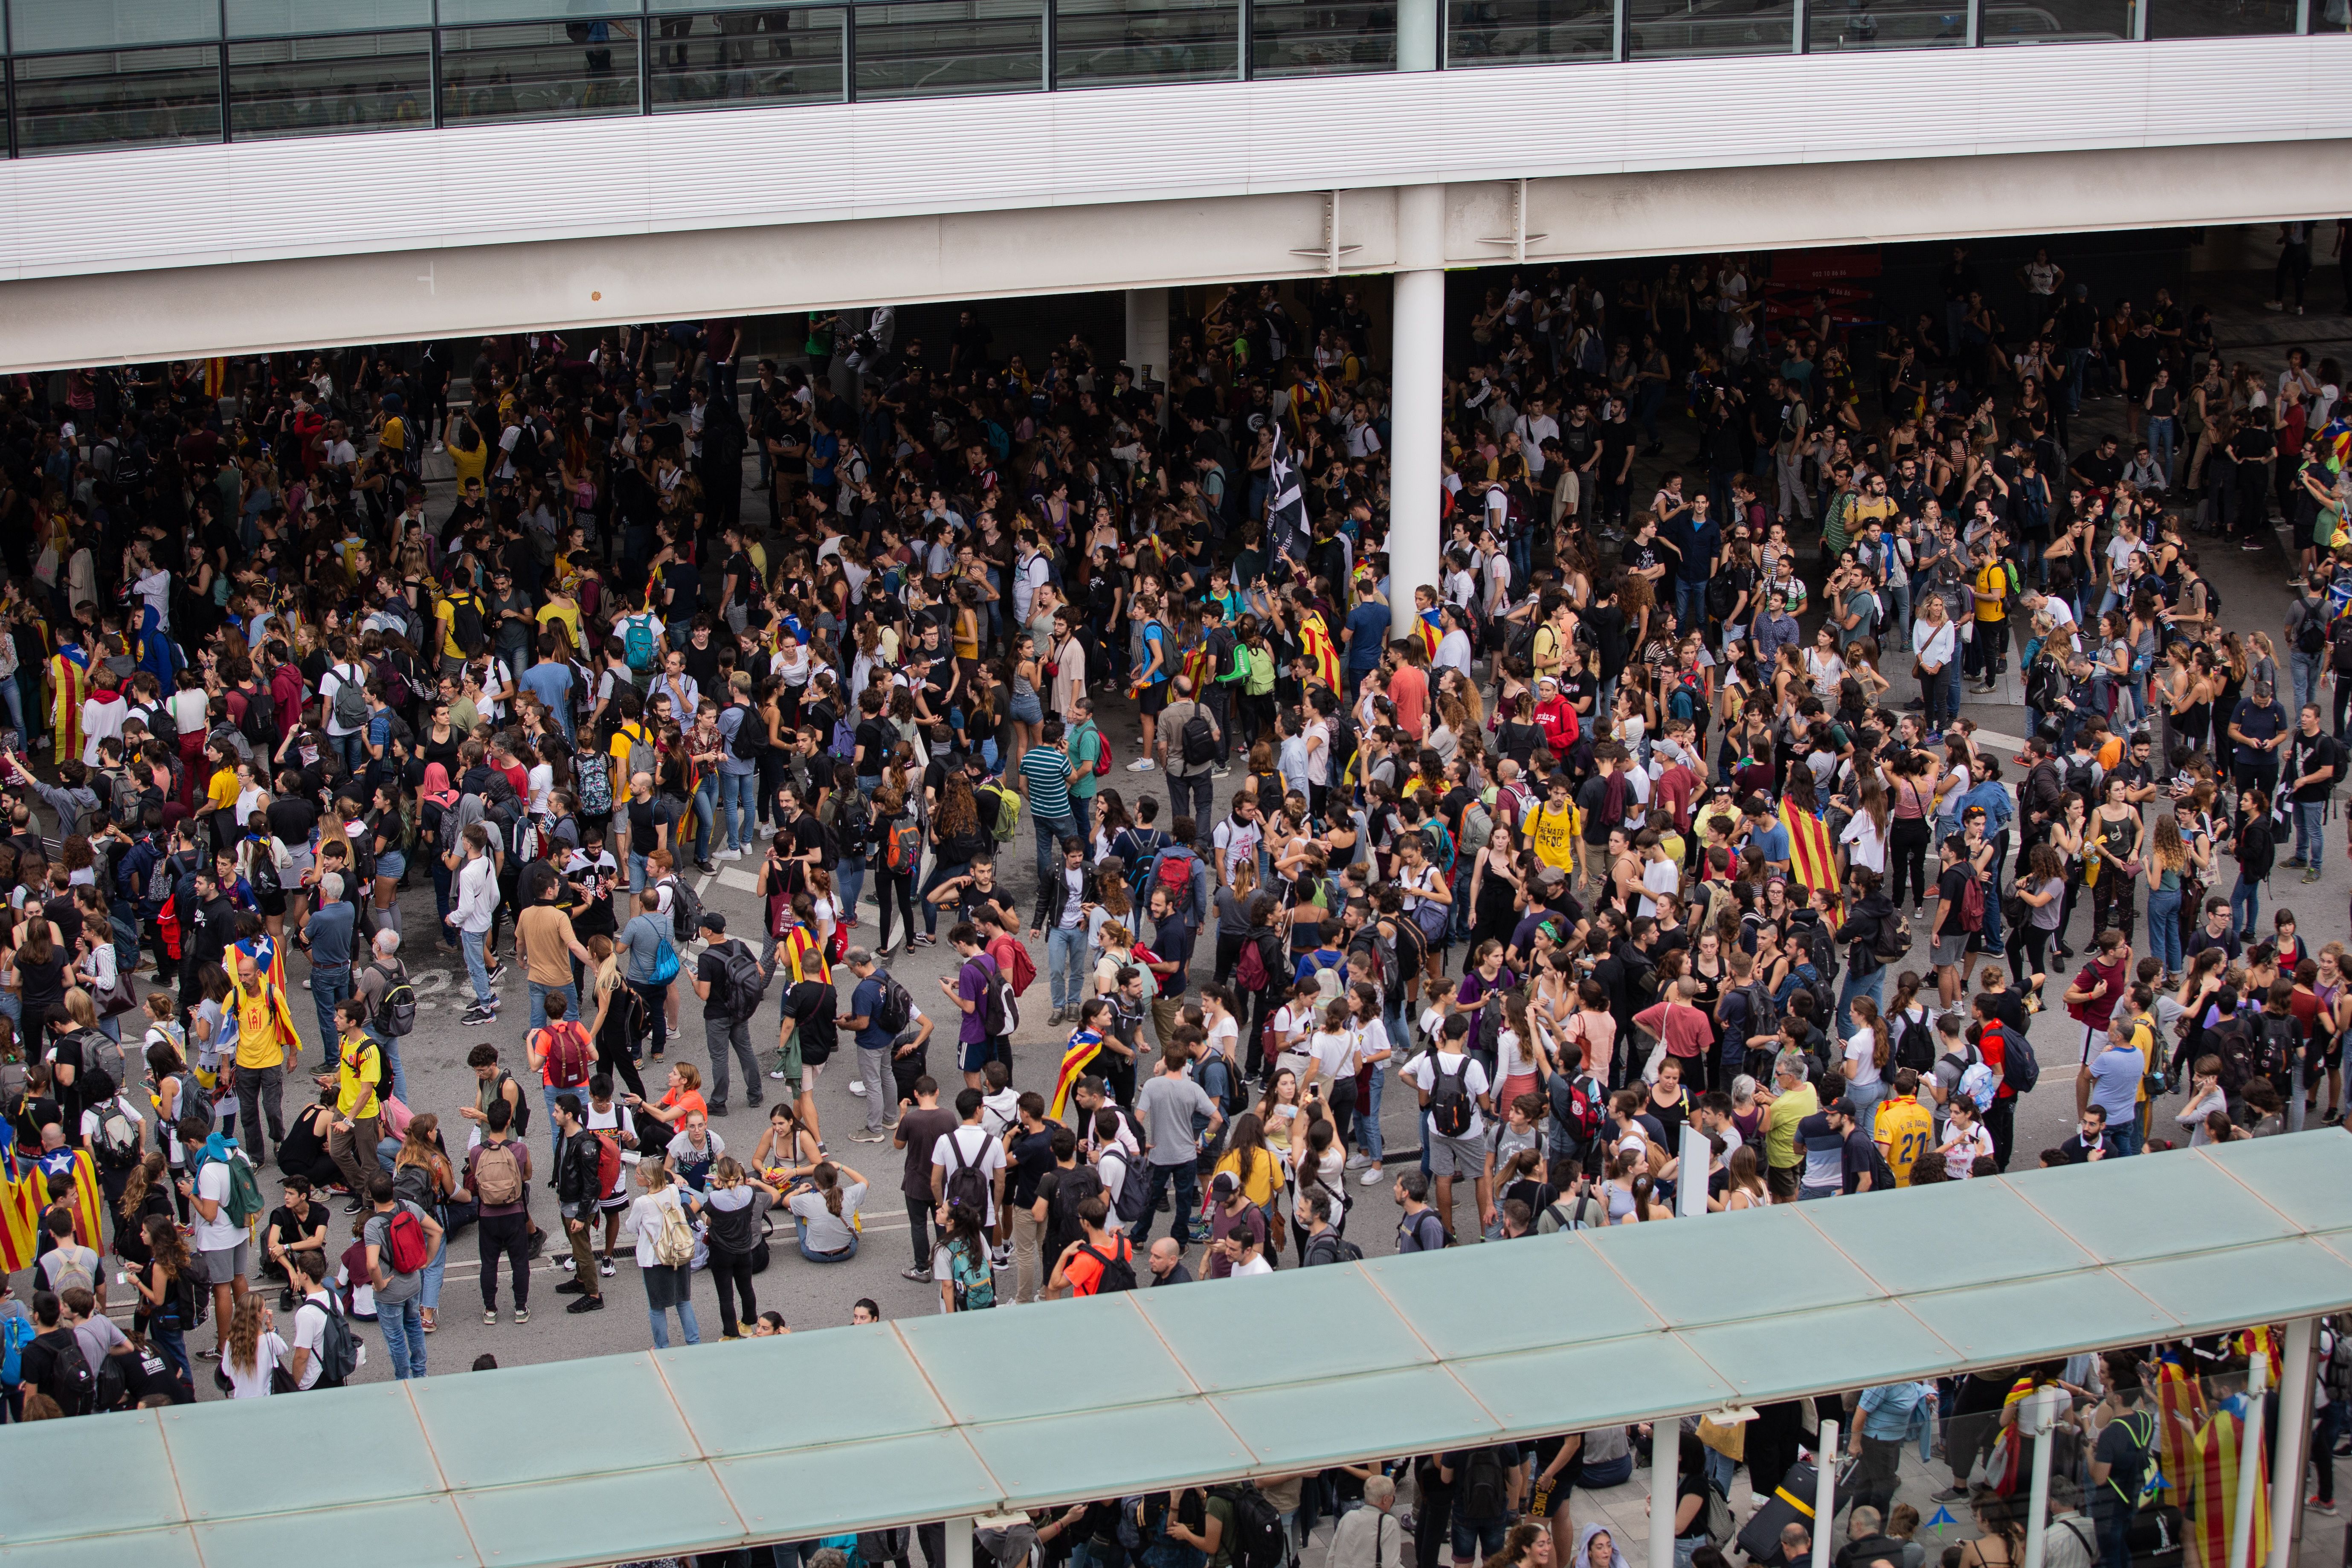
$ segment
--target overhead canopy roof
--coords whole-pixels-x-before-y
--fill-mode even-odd
[[[2207,1149],[1674,1223],[1636,1226],[1171,1289],[327,1392],[0,1429],[0,1566],[177,1568],[333,1556],[341,1568],[594,1564],[1062,1502],[1659,1417],[2352,1308],[2352,1136],[2328,1130]]]

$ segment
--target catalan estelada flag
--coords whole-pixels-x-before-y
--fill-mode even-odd
[[[1422,642],[1425,658],[1433,662],[1442,635],[1442,627],[1439,610],[1433,606],[1418,614],[1416,629]]]
[[[1057,1069],[1054,1092],[1048,1109],[1047,1121],[1058,1121],[1064,1116],[1070,1092],[1077,1079],[1100,1052],[1102,1041],[1100,1034],[1082,1027],[1075,1031],[1068,1041],[1061,1062]]]
[[[278,942],[265,931],[250,938],[233,943],[235,950],[255,959],[257,972],[266,976],[283,994],[287,984],[282,952]]]
[[[2161,1470],[2176,1495],[2167,1500],[2178,1502],[2180,1489],[2190,1483],[2195,1472],[2194,1456],[2198,1435],[2209,1416],[2203,1389],[2191,1370],[2169,1353],[2158,1362],[2154,1395],[2158,1416],[2157,1445]]]
[[[1313,666],[1313,674],[1324,686],[1335,692],[1342,691],[1340,658],[1319,612],[1309,610],[1304,614],[1301,629],[1301,642],[1303,650]]]
[[[28,1160],[20,1163],[12,1158],[0,1170],[0,1273],[12,1274],[30,1267],[35,1260],[39,1217],[46,1200],[46,1188],[40,1173]]]
[[[1808,892],[1825,887],[1834,894],[1840,886],[1832,840],[1821,816],[1794,807],[1784,795],[1780,802],[1780,820],[1790,837],[1791,868],[1797,880]]]
[[[2193,1517],[2189,1522],[2205,1568],[2224,1568],[2230,1562],[2230,1549],[2238,1509],[2242,1445],[2250,1440],[2258,1446],[2258,1471],[2263,1478],[2253,1500],[2252,1562],[2262,1563],[2267,1555],[2271,1509],[2267,1501],[2268,1461],[2260,1427],[2248,1434],[2244,1419],[2249,1402],[2242,1392],[2218,1402],[2210,1419],[2196,1436],[2192,1463]]]
[[[824,961],[813,931],[804,923],[795,921],[782,937],[782,943],[793,984],[814,980],[831,980],[830,966]]]
[[[91,1152],[85,1148],[75,1152],[73,1170],[74,1191],[70,1199],[78,1239],[80,1244],[103,1253],[106,1249],[103,1224],[104,1201]]]

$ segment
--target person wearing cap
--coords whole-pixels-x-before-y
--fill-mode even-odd
[[[1555,763],[1563,763],[1580,737],[1580,721],[1576,710],[1560,692],[1559,681],[1552,674],[1538,676],[1536,682],[1537,701],[1532,715],[1543,734]]]
[[[738,952],[752,957],[747,946],[726,937],[726,919],[720,912],[705,910],[698,922],[708,945],[697,960],[692,981],[697,994],[704,1000],[704,1024],[710,1067],[709,1115],[725,1115],[730,1087],[730,1055],[743,1068],[747,1106],[760,1107],[763,1079],[749,1035],[750,1012],[740,1008],[730,974],[730,956]],[[763,967],[762,975],[772,973],[772,964]]]
[[[1247,1256],[1262,1255],[1265,1240],[1265,1212],[1247,1199],[1234,1171],[1220,1171],[1212,1181],[1209,1210],[1210,1228],[1206,1258],[1208,1279],[1231,1279]]]

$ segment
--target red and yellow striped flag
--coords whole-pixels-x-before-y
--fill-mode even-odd
[[[2159,1360],[2153,1394],[2158,1415],[2157,1446],[2162,1477],[2173,1495],[2166,1500],[2177,1503],[2194,1474],[2194,1455],[2198,1433],[2206,1422],[2208,1412],[2202,1386],[2190,1371],[2173,1359]]]
[[[1840,887],[1833,846],[1822,816],[1795,807],[1783,796],[1780,803],[1780,820],[1790,837],[1791,868],[1798,881],[1808,892],[1825,888],[1834,894]]]
[[[1313,674],[1324,686],[1337,693],[1342,689],[1339,655],[1318,612],[1308,610],[1303,616],[1300,638],[1303,650],[1313,664]]]
[[[207,397],[217,398],[225,395],[228,382],[227,361],[222,357],[214,357],[202,361],[203,390]]]
[[[38,1169],[28,1160],[20,1166],[12,1161],[5,1173],[0,1173],[0,1273],[13,1274],[33,1265],[37,1242],[39,1216],[46,1201],[46,1185]]]
[[[2221,1402],[2195,1439],[2193,1461],[2194,1514],[2192,1525],[2205,1568],[2223,1568],[2230,1563],[2230,1550],[2239,1501],[2242,1444],[2249,1439],[2244,1426],[2245,1395],[2237,1394]],[[2261,1563],[2267,1555],[2270,1521],[2266,1485],[2258,1485],[2253,1505],[2252,1562]],[[2258,1427],[2252,1436],[2258,1451],[2257,1468],[2267,1482],[2268,1457],[2262,1451],[2263,1436]]]
[[[1047,1121],[1057,1121],[1064,1116],[1070,1093],[1077,1079],[1100,1052],[1102,1038],[1099,1034],[1082,1028],[1073,1032],[1057,1071],[1054,1091],[1048,1109]]]
[[[1424,656],[1433,663],[1442,636],[1440,612],[1434,607],[1419,613],[1415,627],[1423,645]]]
[[[89,1149],[76,1151],[73,1169],[74,1191],[70,1200],[79,1243],[103,1253],[106,1247],[103,1223],[104,1199],[97,1176],[93,1155]]]

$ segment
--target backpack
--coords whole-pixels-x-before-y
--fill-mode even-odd
[[[1979,1112],[1989,1110],[1995,1097],[1997,1084],[1989,1065],[1979,1059],[1966,1066],[1960,1075],[1956,1090],[1968,1097]],[[1957,1059],[1956,1054],[1949,1054],[1943,1059],[1949,1061]]]
[[[2257,1024],[2260,1070],[2273,1075],[2284,1070],[2301,1046],[2303,1038],[2301,1025],[2293,1016],[2276,1016],[2264,1012]]]
[[[1580,1142],[1588,1142],[1602,1129],[1606,1092],[1598,1079],[1587,1074],[1553,1074],[1566,1087],[1553,1094],[1551,1110],[1564,1131]]]
[[[1986,910],[1986,896],[1982,879],[1972,872],[1964,884],[1960,903],[1960,915],[1964,932],[1973,933],[1982,931]]]
[[[386,1227],[386,1262],[391,1272],[405,1275],[420,1271],[431,1261],[432,1252],[426,1244],[417,1213],[412,1206],[404,1204],[391,1217]],[[516,1177],[516,1197],[507,1201],[520,1201],[521,1183]],[[508,1163],[513,1163],[509,1153]]]
[[[386,984],[382,1005],[374,1019],[375,1027],[394,1037],[406,1036],[415,1030],[417,1012],[416,996],[404,966],[395,962],[388,965],[381,962],[372,966],[385,976]]]
[[[1070,750],[1074,757],[1077,754],[1079,735],[1091,734],[1096,738],[1097,754],[1092,765],[1092,775],[1098,777],[1108,775],[1111,770],[1111,750],[1107,737],[1095,728],[1090,720],[1070,740]]]
[[[37,1331],[34,1321],[29,1315],[0,1318],[0,1384],[13,1387],[21,1381],[21,1358],[23,1347],[35,1337]]]
[[[1462,816],[1462,825],[1458,841],[1459,850],[1474,855],[1485,849],[1491,841],[1494,824],[1493,816],[1483,803],[1474,799],[1466,805]]]
[[[697,1235],[687,1222],[682,1208],[677,1202],[659,1204],[659,1227],[655,1243],[656,1260],[658,1265],[669,1268],[687,1267],[692,1263],[697,1247]]]
[[[313,1388],[342,1387],[356,1372],[360,1363],[359,1342],[331,1290],[327,1292],[322,1307],[326,1319],[321,1333],[319,1353],[321,1364],[320,1377]]]
[[[2243,1018],[2233,1016],[2219,1020],[2208,1032],[2208,1047],[2222,1063],[2218,1085],[2231,1097],[2240,1094],[2248,1081],[2261,1070],[2257,1049]]]
[[[985,963],[987,981],[982,1000],[983,1030],[990,1038],[1007,1037],[1019,1027],[1020,1016],[1017,1003],[1010,980],[996,966],[993,959],[983,953],[971,962]]]
[[[2324,606],[2317,603],[2298,598],[2298,603],[2305,612],[2296,633],[2295,650],[2306,656],[2316,656],[2328,647],[2328,631],[2324,617]]]
[[[1458,1495],[1457,1518],[1468,1521],[1496,1519],[1505,1513],[1508,1500],[1507,1472],[1497,1451],[1491,1447],[1474,1450],[1465,1465]]]
[[[468,658],[486,645],[485,624],[480,600],[470,590],[450,594],[446,602],[451,611],[451,638]]]
[[[1196,706],[1194,712],[1186,720],[1181,733],[1181,760],[1191,768],[1207,765],[1216,761],[1216,743],[1212,722],[1206,713]]]
[[[883,839],[883,865],[886,869],[896,874],[910,874],[919,867],[922,852],[921,831],[910,816],[893,820],[885,829]]]
[[[912,1000],[907,990],[886,970],[878,973],[882,986],[881,999],[872,1021],[875,1027],[894,1037],[907,1027],[912,1016]]]
[[[1016,835],[1020,816],[1021,804],[1018,793],[1000,785],[987,785],[975,792],[975,804],[987,805],[981,797],[984,795],[993,796],[993,803],[985,819],[996,843],[1010,843]]]
[[[1010,953],[1011,961],[1009,977],[1013,995],[1017,998],[1024,994],[1038,973],[1032,957],[1018,938],[1011,938]]]
[[[40,1385],[40,1391],[56,1402],[67,1415],[88,1414],[94,1408],[98,1380],[80,1347],[78,1335],[69,1329],[62,1331],[62,1343],[56,1347],[50,1368]]]
[[[1589,1192],[1577,1194],[1572,1205],[1564,1209],[1558,1201],[1547,1208],[1546,1215],[1552,1220],[1557,1231],[1577,1231],[1606,1224],[1605,1207]]]
[[[1190,909],[1192,883],[1192,868],[1197,859],[1190,849],[1181,845],[1171,845],[1159,853],[1152,861],[1151,879],[1174,900],[1183,900],[1182,907]]]
[[[730,942],[719,952],[728,989],[727,1017],[746,1021],[755,1016],[762,999],[769,974],[761,966],[748,945],[739,941]]]
[[[1099,1173],[1082,1161],[1071,1169],[1062,1172],[1049,1207],[1054,1231],[1062,1235],[1083,1235],[1077,1210],[1081,1203],[1105,1191]]]
[[[1428,1109],[1432,1127],[1441,1137],[1460,1138],[1466,1134],[1476,1111],[1465,1084],[1469,1058],[1465,1055],[1455,1058],[1460,1070],[1449,1073],[1445,1067],[1446,1057],[1440,1053],[1433,1062],[1433,1081]]]
[[[1339,1237],[1337,1229],[1328,1228],[1307,1242],[1302,1259],[1302,1267],[1318,1267],[1360,1261],[1364,1256],[1360,1247]]]
[[[406,676],[393,661],[389,655],[380,655],[374,667],[375,678],[383,684],[386,704],[391,710],[393,738],[414,741],[413,731],[403,736],[402,731],[409,729],[399,714],[411,706],[415,698],[414,689]]]
[[[477,1158],[474,1179],[477,1198],[484,1207],[507,1205],[523,1201],[524,1185],[510,1139],[508,1142],[483,1144]]]
[[[1214,1488],[1210,1495],[1226,1501],[1232,1512],[1234,1532],[1230,1546],[1233,1568],[1283,1568],[1288,1558],[1286,1534],[1281,1515],[1255,1484]]]
[[[641,773],[659,777],[659,756],[650,733],[642,723],[623,723],[616,731],[628,739],[626,764],[630,780]]]
[[[576,1021],[566,1017],[560,1025],[552,1024],[539,1031],[539,1038],[547,1049],[546,1068],[550,1082],[558,1089],[584,1088],[593,1074],[595,1062],[594,1051],[585,1031]]]
[[[358,666],[335,665],[331,671],[338,676],[339,683],[331,705],[333,721],[347,731],[363,729],[368,718],[363,688],[364,675]]]
[[[1897,1068],[1909,1068],[1924,1076],[1932,1069],[1935,1059],[1935,1033],[1927,1024],[1925,1010],[1916,1017],[1905,1019],[1899,1029],[1894,1045],[1893,1062]]]
[[[1107,1159],[1116,1156],[1121,1163],[1123,1178],[1119,1194],[1113,1211],[1122,1225],[1132,1226],[1144,1219],[1148,1181],[1135,1179],[1135,1162],[1122,1147],[1106,1149],[1100,1158]]]
[[[2333,1345],[2322,1368],[2323,1382],[2332,1399],[2352,1399],[2352,1335],[2338,1331],[2333,1334]],[[15,1377],[11,1363],[0,1367],[0,1382]]]
[[[960,1137],[961,1126],[947,1135],[950,1154],[950,1168],[943,1184],[945,1200],[950,1207],[962,1206],[983,1217],[988,1212],[991,1189],[989,1178],[980,1167],[968,1162]]]
[[[681,945],[699,934],[699,921],[704,907],[689,884],[674,876],[664,880],[672,890],[671,913],[673,938]]]
[[[641,994],[625,984],[614,990],[606,1013],[604,1029],[604,1044],[624,1050],[646,1035],[649,1027],[649,1012]]]
[[[656,637],[652,629],[654,619],[650,613],[642,612],[625,618],[623,624],[623,636],[625,662],[634,673],[643,676],[652,672],[656,648]]]
[[[1270,979],[1257,942],[1245,940],[1236,959],[1233,973],[1235,985],[1241,992],[1255,994],[1265,990]]]
[[[106,1104],[91,1140],[91,1146],[97,1163],[104,1170],[126,1170],[140,1162],[143,1152],[139,1127],[125,1111],[118,1097]]]
[[[1915,939],[1908,921],[1899,910],[1879,921],[1876,933],[1870,949],[1872,955],[1884,965],[1890,965],[1906,957],[1913,949]]]
[[[579,808],[582,814],[593,820],[601,820],[612,815],[614,804],[608,757],[593,756],[585,760],[585,764],[576,770]]]
[[[1766,988],[1760,984],[1751,984],[1738,991],[1746,1002],[1748,1016],[1744,1027],[1747,1039],[1777,1037],[1780,1021],[1779,1009]]]
[[[1100,1272],[1095,1289],[1090,1295],[1133,1291],[1139,1283],[1133,1268],[1131,1245],[1124,1236],[1115,1238],[1111,1252],[1107,1255],[1084,1243],[1079,1244],[1078,1251],[1094,1259],[1100,1265]]]
[[[253,1165],[242,1149],[226,1150],[221,1159],[230,1172],[230,1194],[224,1207],[228,1223],[240,1227],[247,1226],[254,1217],[265,1211]],[[199,1176],[205,1163],[200,1154],[196,1167]]]
[[[2352,672],[2352,614],[2338,616],[2330,630],[2331,656],[2332,669],[2339,674]]]

